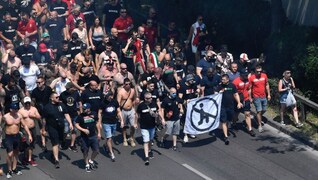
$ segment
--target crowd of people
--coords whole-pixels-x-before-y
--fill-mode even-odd
[[[223,92],[220,121],[224,134],[224,143],[229,146],[228,125],[235,129],[239,113],[244,113],[247,131],[252,136],[256,136],[252,126],[251,105],[254,104],[256,111],[256,121],[259,133],[263,133],[262,116],[266,111],[267,103],[272,97],[266,73],[262,70],[263,57],[250,59],[246,53],[242,53],[236,61],[225,44],[218,50],[213,48],[202,14],[197,17],[196,21],[190,28],[188,37],[182,41],[175,21],[171,20],[166,30],[160,30],[156,9],[151,7],[148,15],[144,22],[137,26],[122,3],[117,0],[109,0],[105,3],[102,16],[96,16],[95,0],[84,0],[80,3],[70,0],[36,0],[25,3],[14,0],[0,0],[0,17],[3,17],[0,30],[1,48],[1,72],[0,100],[2,131],[1,146],[5,146],[7,153],[7,178],[12,178],[12,174],[21,175],[21,171],[17,169],[17,161],[25,165],[38,166],[32,155],[38,133],[41,137],[39,144],[43,151],[47,151],[47,137],[49,137],[52,147],[52,159],[56,168],[60,168],[59,159],[59,149],[68,149],[77,153],[79,143],[84,157],[86,173],[96,168],[95,158],[99,151],[99,140],[104,136],[105,142],[101,145],[112,161],[115,161],[112,138],[119,127],[122,131],[123,146],[136,146],[135,130],[141,128],[146,166],[153,155],[152,151],[156,130],[163,128],[164,135],[157,138],[161,145],[166,148],[168,135],[172,135],[172,149],[177,150],[177,137],[182,135],[185,143],[196,136],[191,134],[179,134],[184,124],[187,104],[191,99]],[[285,125],[283,117],[286,108],[285,103],[288,92],[296,87],[290,71],[286,71],[283,78],[279,83],[279,91],[281,95],[281,124]],[[297,128],[303,126],[298,120],[296,105],[293,109]],[[187,57],[185,51],[190,48],[194,57]],[[19,160],[19,151],[24,152],[23,158]],[[70,142],[65,140],[69,134]],[[89,156],[89,148],[92,152]]]

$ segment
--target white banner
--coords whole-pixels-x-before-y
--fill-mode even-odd
[[[220,94],[216,94],[199,98],[193,99],[187,104],[186,121],[185,119],[184,133],[193,135],[206,133],[211,131],[219,127],[220,115],[222,97],[222,93],[218,93]]]

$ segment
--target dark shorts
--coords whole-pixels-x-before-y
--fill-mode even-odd
[[[99,152],[99,144],[96,134],[95,136],[89,137],[85,137],[81,136],[81,151],[84,153],[88,153],[90,147],[94,152]]]
[[[223,108],[222,106],[221,111],[220,118],[220,122],[224,123],[231,122],[233,118],[234,114],[234,109],[232,108]]]
[[[59,144],[63,142],[64,132],[64,126],[61,126],[61,125],[56,128],[49,126],[47,126],[48,133],[51,141],[52,146],[58,145]]]
[[[240,112],[243,113],[246,111],[250,111],[251,107],[251,104],[249,100],[245,101],[244,100],[243,107],[241,109],[237,109],[237,107],[235,107],[235,112],[240,113]]]
[[[6,149],[7,153],[12,152],[14,150],[19,150],[21,137],[19,133],[18,134],[12,135],[7,135],[6,133],[5,137],[6,135],[5,141]]]
[[[21,143],[25,143],[25,148],[29,147],[30,148],[34,149],[35,148],[36,138],[36,130],[34,126],[33,128],[29,129],[30,132],[33,140],[30,144],[27,138],[28,138],[27,132],[26,134],[25,130],[23,130],[23,134],[26,138],[24,139],[27,141]]]

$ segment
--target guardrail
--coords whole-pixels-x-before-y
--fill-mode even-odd
[[[301,116],[301,120],[304,121],[306,120],[306,109],[305,107],[307,106],[313,108],[314,110],[318,110],[318,104],[312,101],[307,98],[296,93],[294,93],[294,96],[298,103],[299,101],[300,105],[300,110]]]

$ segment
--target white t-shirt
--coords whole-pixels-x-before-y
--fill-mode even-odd
[[[21,78],[25,81],[26,85],[26,89],[29,91],[31,91],[36,88],[37,85],[36,84],[37,77],[40,73],[40,71],[39,67],[35,64],[31,64],[29,68],[27,68],[24,66],[22,66],[19,70]]]
[[[63,81],[64,80],[60,81],[58,79],[58,81],[55,85],[55,92],[59,95],[66,90],[65,85],[69,82],[71,81],[67,78]]]

